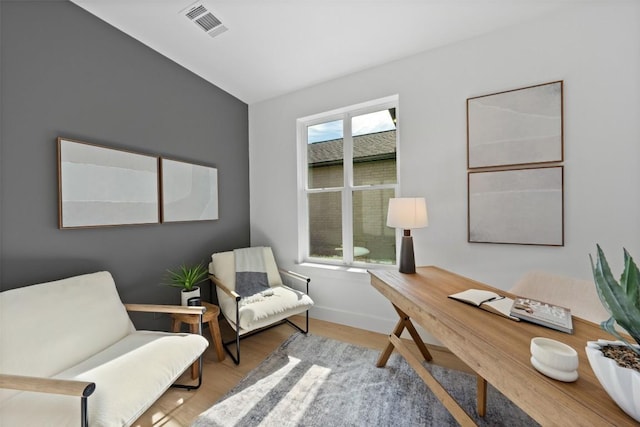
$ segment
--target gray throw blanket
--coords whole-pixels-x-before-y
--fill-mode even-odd
[[[264,250],[262,247],[253,247],[251,248],[235,249],[234,251],[236,278],[236,282],[235,291],[242,297],[247,297],[264,291],[270,289],[263,256]]]

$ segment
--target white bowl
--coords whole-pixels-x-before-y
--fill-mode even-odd
[[[532,356],[539,362],[548,367],[558,371],[571,372],[575,371],[578,367],[578,352],[571,347],[561,342],[552,339],[541,337],[532,337],[530,348]]]
[[[623,344],[620,342],[614,342],[603,340],[598,340],[597,342],[589,341],[585,349],[592,369],[603,387],[620,408],[635,420],[640,422],[640,373],[632,369],[621,367],[612,359],[604,356],[600,349],[602,345],[613,344]]]
[[[565,371],[552,368],[539,362],[533,355],[530,359],[531,363],[536,370],[549,377],[559,381],[568,382],[572,382],[577,380],[579,376],[577,370],[571,371]]]

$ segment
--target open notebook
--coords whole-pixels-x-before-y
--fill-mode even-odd
[[[491,291],[476,289],[468,289],[468,290],[450,295],[448,297],[475,306],[490,312],[497,314],[515,321],[520,321],[517,317],[510,315],[511,310],[514,300]]]

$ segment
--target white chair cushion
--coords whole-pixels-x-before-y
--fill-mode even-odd
[[[296,314],[304,312],[313,306],[313,302],[311,298],[304,293],[283,285],[272,287],[273,295],[263,297],[256,301],[246,304],[241,303],[239,313],[240,334],[264,327]],[[236,328],[235,321],[236,316],[235,309],[235,300],[222,292],[218,292],[218,296],[221,310],[224,316],[234,329]]]
[[[96,382],[96,390],[88,399],[89,426],[129,426],[147,410],[181,374],[208,346],[208,341],[200,335],[142,331],[132,333],[89,359],[53,377]],[[0,425],[13,426],[77,426],[80,422],[79,398],[28,392],[21,392],[0,404]],[[39,353],[46,358],[47,352],[44,346]]]
[[[539,300],[566,307],[571,309],[572,315],[597,323],[607,320],[610,316],[600,301],[594,282],[538,271],[532,271],[525,274],[513,287],[510,292],[517,295]]]

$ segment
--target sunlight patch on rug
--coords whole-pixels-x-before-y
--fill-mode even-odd
[[[313,364],[300,380],[299,379],[291,389],[269,413],[259,425],[262,427],[280,427],[283,425],[282,420],[287,418],[290,423],[296,424],[301,420],[310,404],[314,401],[317,394],[331,371],[331,370]]]
[[[257,404],[272,390],[301,362],[300,359],[289,357],[289,361],[286,365],[249,387],[234,395],[232,395],[221,401],[208,411],[208,415],[214,419],[222,419],[226,420],[224,426],[235,425],[253,409],[253,406]]]

